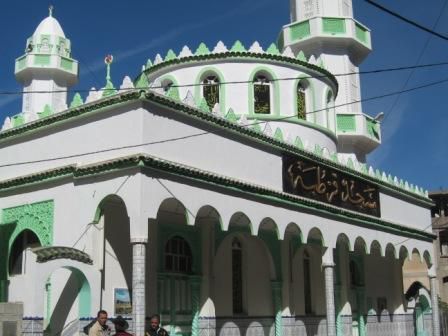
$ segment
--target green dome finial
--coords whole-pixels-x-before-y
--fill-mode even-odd
[[[52,5],[50,5],[49,8],[49,17],[53,17],[54,6]]]

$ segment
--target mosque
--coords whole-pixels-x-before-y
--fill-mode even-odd
[[[163,326],[174,336],[291,336],[440,335],[436,280],[430,212],[432,203],[424,189],[366,164],[366,156],[381,143],[381,113],[375,118],[362,113],[359,66],[371,50],[371,31],[353,17],[352,0],[291,0],[291,22],[282,27],[277,41],[269,46],[218,43],[213,47],[202,44],[176,52],[169,50],[147,62],[136,78],[125,77],[121,85],[114,85],[110,75],[112,57],[106,57],[107,77],[104,88],[91,90],[86,97],[76,94],[68,101],[68,90],[77,82],[79,65],[72,53],[72,45],[52,12],[38,26],[32,36],[26,40],[24,54],[15,60],[15,76],[24,88],[22,112],[5,118],[0,134],[0,302],[23,302],[23,327],[31,317],[40,321],[40,335],[78,335],[84,320],[94,316],[99,309],[129,317],[134,335],[143,336],[146,316],[160,312]]]

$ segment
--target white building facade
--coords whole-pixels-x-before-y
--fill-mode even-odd
[[[110,64],[105,88],[91,91],[85,102],[77,93],[68,105],[66,90],[77,81],[78,65],[71,55],[71,45],[57,20],[50,14],[27,41],[25,54],[16,60],[15,75],[25,88],[22,113],[6,118],[0,133],[0,238],[0,299],[4,302],[24,302],[24,316],[41,318],[46,335],[77,334],[79,319],[94,316],[99,309],[132,317],[133,333],[143,336],[146,316],[160,312],[163,324],[172,335],[354,335],[439,335],[437,295],[430,217],[431,200],[423,189],[366,165],[365,156],[381,143],[380,121],[361,112],[358,66],[371,49],[369,29],[354,20],[351,0],[291,0],[291,24],[282,27],[278,42],[264,49],[256,42],[247,48],[238,41],[228,47],[220,42],[212,49],[201,43],[195,50],[185,47],[177,54],[171,50],[149,62],[134,82],[127,77],[116,90],[110,77]],[[427,279],[405,287],[403,277],[407,263],[425,272]]]

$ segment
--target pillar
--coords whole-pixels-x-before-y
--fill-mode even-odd
[[[191,336],[199,336],[199,327],[200,305],[200,296],[201,282],[202,280],[200,276],[191,276],[189,279],[190,284],[191,288],[192,312],[192,314]]]
[[[131,240],[133,257],[132,264],[132,307],[134,327],[134,336],[144,336],[145,334],[145,294],[145,259],[147,239],[145,238],[133,238]]]
[[[433,265],[429,271],[428,274],[430,281],[431,300],[432,310],[432,320],[433,336],[440,336],[440,320],[438,300],[437,285],[437,279],[435,270],[435,266]]]
[[[282,282],[280,281],[271,281],[272,288],[273,302],[275,318],[275,336],[282,336],[283,332],[282,325]]]
[[[335,264],[333,260],[333,249],[330,247],[328,247],[325,252],[322,259],[322,265],[324,269],[325,284],[326,306],[327,333],[327,336],[336,336],[335,306],[334,295],[334,270]]]

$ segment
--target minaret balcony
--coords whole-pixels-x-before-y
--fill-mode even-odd
[[[37,73],[44,72],[59,73],[67,79],[68,83],[74,82],[73,84],[77,82],[78,72],[78,62],[71,58],[53,54],[41,53],[29,53],[31,54],[26,54],[16,59],[15,66],[15,74],[17,79],[26,79],[29,73]]]
[[[371,52],[371,35],[369,29],[357,21],[350,17],[313,17],[309,19],[292,23],[284,26],[280,34],[278,43],[280,48],[290,46],[294,52],[302,51],[309,54],[314,50],[323,46],[346,47],[359,63]]]
[[[364,114],[338,114],[336,119],[337,123],[337,133],[338,141],[340,145],[344,143],[348,144],[352,144],[356,143],[358,147],[362,148],[365,153],[369,153],[381,143],[381,133],[380,122],[376,120],[376,119]]]

